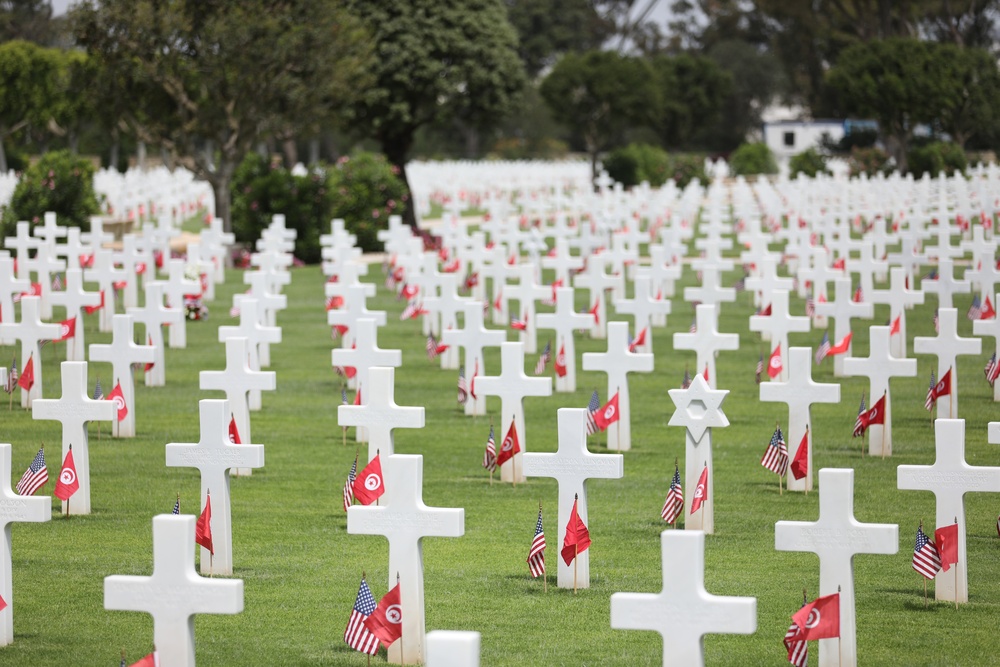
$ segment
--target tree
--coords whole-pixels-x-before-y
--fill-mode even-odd
[[[57,92],[60,66],[57,53],[29,42],[16,40],[0,44],[0,173],[6,173],[8,166],[3,144],[13,135],[32,124],[41,126],[48,122]]]
[[[657,129],[664,147],[690,146],[701,128],[713,126],[719,118],[724,103],[731,94],[733,78],[709,58],[692,54],[681,54],[677,56],[659,55],[650,62],[659,88],[663,107],[657,123]]]
[[[50,45],[53,37],[52,18],[52,8],[50,0],[0,0],[0,43],[12,40],[24,40],[43,45]]]
[[[942,107],[940,100],[945,92],[942,68],[934,62],[934,54],[927,43],[912,39],[895,38],[857,44],[844,50],[829,76],[829,84],[841,101],[843,112],[876,119],[886,140],[887,148],[901,172],[907,169],[907,154],[914,127],[920,123],[933,121]]]
[[[659,100],[651,69],[645,61],[611,52],[592,51],[582,54],[568,54],[559,61],[541,85],[541,94],[551,108],[555,119],[583,138],[591,162],[592,174],[596,179],[599,154],[620,142],[625,130],[635,126],[651,125],[659,112]]]
[[[375,50],[374,85],[364,90],[349,111],[351,125],[361,133],[376,140],[409,189],[405,165],[418,129],[438,121],[453,120],[480,131],[493,127],[512,109],[525,83],[524,69],[517,54],[517,39],[501,0],[349,0],[349,6],[371,31]],[[401,213],[408,224],[416,225],[410,201]]]
[[[599,48],[614,30],[614,25],[600,14],[593,0],[506,0],[509,19],[518,34],[518,52],[529,76],[533,78],[542,70],[553,63],[558,56],[569,51],[583,51]]]
[[[259,0],[180,2],[147,0],[87,0],[73,11],[76,37],[101,66],[125,75],[119,94],[128,95],[133,103],[123,110],[127,124],[141,141],[161,145],[176,155],[178,162],[213,185],[217,214],[229,228],[232,177],[241,159],[263,138],[287,134],[290,128],[312,128],[317,118],[341,107],[363,82],[368,53],[364,34],[336,0]]]
[[[55,133],[66,137],[70,152],[76,155],[82,126],[99,116],[94,91],[99,72],[96,63],[84,52],[74,50],[60,53],[60,66],[57,95],[53,105],[53,119],[52,128]]]
[[[994,58],[985,49],[971,48],[961,48],[951,44],[943,44],[933,47],[932,61],[936,67],[944,70],[940,74],[944,87],[937,119],[942,129],[947,132],[960,147],[964,147],[971,138],[991,140],[996,139],[996,127],[1000,112],[1000,71]]]

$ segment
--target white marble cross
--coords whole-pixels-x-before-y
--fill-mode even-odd
[[[852,332],[851,320],[857,318],[871,319],[875,314],[870,292],[865,293],[866,302],[854,302],[852,296],[852,287],[850,278],[840,277],[834,280],[834,300],[815,304],[815,312],[819,315],[832,318],[834,323],[834,339],[830,344],[839,344],[847,334]],[[851,355],[853,343],[849,343],[845,353],[833,356],[834,370],[834,377],[843,377],[843,360]]]
[[[201,286],[199,281],[189,279],[185,277],[185,262],[181,259],[168,259],[166,263],[168,276],[166,281],[161,281],[164,285],[164,292],[169,307],[184,308],[184,296],[188,294],[200,294]],[[181,321],[180,325],[170,326],[168,342],[171,348],[186,348],[186,318]]]
[[[651,244],[648,249],[649,257],[649,265],[636,267],[636,277],[647,276],[651,279],[651,290],[657,295],[661,295],[665,298],[675,295],[675,281],[681,277],[681,268],[676,257],[666,246],[659,244]],[[665,326],[666,322],[665,316],[656,315],[653,322],[655,326]]]
[[[38,280],[40,301],[40,315],[47,320],[52,318],[52,304],[50,300],[52,275],[66,268],[66,262],[57,258],[54,244],[43,242],[37,248],[35,257],[24,262],[29,265],[29,270],[35,272]]]
[[[720,405],[728,394],[728,390],[712,390],[700,374],[695,374],[689,389],[670,389],[668,392],[676,408],[667,425],[686,427],[685,462],[685,478],[692,484],[699,479],[703,470],[707,468],[707,491],[699,511],[692,515],[690,507],[695,493],[685,494],[685,530],[703,530],[708,534],[714,533],[714,484],[712,446],[712,428],[729,426],[728,420]]]
[[[874,456],[890,456],[892,452],[892,424],[890,378],[895,377],[915,377],[917,372],[917,363],[915,359],[896,358],[890,351],[890,326],[871,326],[869,330],[869,357],[849,357],[844,360],[844,373],[848,376],[864,376],[869,378],[869,408],[885,394],[885,409],[884,424],[871,424],[867,430],[869,441],[869,453]]]
[[[122,250],[120,256],[123,270],[125,274],[125,285],[122,291],[123,305],[125,309],[137,307],[138,303],[138,287],[140,275],[140,264],[145,265],[147,272],[152,272],[154,265],[151,253],[142,246],[140,237],[133,234],[126,234],[122,240]]]
[[[484,324],[482,305],[478,302],[471,302],[464,305],[463,329],[444,330],[440,341],[453,347],[462,347],[464,351],[464,364],[465,376],[471,382],[474,374],[481,376],[486,374],[485,361],[483,350],[487,347],[497,347],[506,341],[506,331],[488,330]],[[474,399],[471,393],[465,403],[465,414],[470,415],[486,415],[485,396],[478,392]]]
[[[937,398],[937,418],[958,418],[958,373],[957,356],[962,355],[977,355],[981,353],[982,343],[981,338],[963,338],[957,333],[958,319],[958,311],[954,308],[939,308],[938,313],[939,329],[935,337],[914,337],[914,353],[919,354],[931,354],[937,356],[937,376],[939,380],[951,368],[951,379],[950,394]]]
[[[269,343],[280,343],[282,335],[280,327],[269,327],[261,324],[258,312],[258,303],[256,299],[244,298],[239,302],[240,313],[238,326],[219,326],[218,331],[218,342],[224,342],[228,339],[234,337],[247,339],[248,361],[250,368],[254,371],[259,371],[261,367],[259,353],[259,344],[265,341]],[[251,410],[259,410],[261,403],[260,391],[251,388],[249,402]]]
[[[393,431],[399,428],[423,428],[425,424],[425,407],[398,406],[394,399],[394,367],[372,367],[368,373],[368,385],[362,387],[362,405],[338,405],[338,424],[343,428],[354,426],[357,430],[357,442],[369,442],[369,450],[368,461],[372,460],[380,451],[383,456],[394,455],[394,444]]]
[[[1000,492],[1000,467],[971,466],[966,463],[965,450],[965,420],[940,418],[935,421],[936,456],[934,465],[902,465],[897,467],[897,489],[931,491],[936,495],[936,527],[941,528],[958,522],[958,563],[954,572],[939,573],[935,580],[935,599],[968,603],[968,577],[964,496],[970,492]],[[990,441],[995,443],[996,439],[995,422],[990,424]]]
[[[571,255],[568,242],[565,237],[559,237],[555,239],[554,254],[544,257],[540,260],[541,266],[545,269],[553,269],[556,281],[561,280],[563,285],[569,285],[571,275],[583,267],[583,260],[579,257]]]
[[[112,328],[112,319],[115,312],[115,296],[114,283],[126,280],[126,275],[124,271],[114,266],[114,254],[110,249],[96,248],[93,254],[93,263],[91,267],[84,270],[84,281],[98,283],[99,291],[103,294],[104,306],[98,311],[99,321],[99,332],[110,332]]]
[[[611,597],[611,627],[615,629],[657,631],[663,638],[663,666],[680,665],[695,667],[705,664],[703,638],[707,634],[753,634],[757,628],[756,598],[750,597],[716,596],[707,592],[704,582],[705,533],[700,531],[685,532],[664,530],[661,534],[661,550],[663,587],[661,593],[614,593]]]
[[[610,399],[617,392],[619,418],[613,425],[609,426],[606,434],[608,448],[622,451],[631,449],[631,417],[628,384],[628,372],[652,372],[654,367],[654,356],[650,353],[631,352],[628,348],[629,327],[627,322],[610,322],[608,326],[608,348],[606,352],[594,353],[583,353],[582,358],[582,370],[604,372],[607,376],[607,394]]]
[[[18,221],[15,226],[15,236],[5,238],[3,243],[4,247],[12,250],[17,261],[17,278],[25,280],[29,279],[29,272],[30,250],[38,248],[41,241],[31,235],[30,228],[30,223],[26,221]]]
[[[659,319],[665,324],[667,315],[671,313],[671,301],[664,299],[658,299],[652,292],[651,278],[647,275],[636,275],[633,286],[634,294],[632,299],[623,299],[616,302],[616,312],[620,315],[632,315],[634,323],[634,331],[636,336],[645,329],[647,331],[644,343],[635,347],[638,352],[653,353],[652,341],[653,337],[652,325]]]
[[[926,279],[921,281],[921,289],[926,293],[937,293],[939,309],[953,308],[953,295],[960,293],[964,294],[972,292],[970,280],[954,278],[954,259],[942,257],[938,263],[936,280],[930,280]]]
[[[769,302],[773,292],[779,290],[791,291],[795,284],[792,278],[778,276],[778,258],[774,256],[766,256],[761,258],[756,262],[758,275],[747,278],[745,284],[747,290],[754,292],[755,304],[762,307]]]
[[[789,412],[786,434],[789,460],[794,459],[804,434],[809,433],[809,442],[814,442],[811,424],[811,405],[815,403],[840,403],[840,384],[814,382],[812,378],[812,352],[810,348],[792,347],[789,351],[788,363],[791,369],[789,380],[785,382],[761,383],[760,388],[760,401],[765,402],[783,402],[787,404]],[[810,446],[808,452],[807,474],[804,478],[796,480],[789,466],[787,473],[787,489],[792,490],[811,490],[813,486],[813,463],[814,447]]]
[[[994,318],[975,320],[973,323],[973,332],[976,336],[983,337],[990,337],[994,338],[993,352],[1000,360],[1000,317],[992,317]],[[1000,401],[1000,382],[995,382],[993,388],[993,398],[994,402]],[[996,293],[994,298],[1000,298],[1000,293]],[[996,301],[994,301],[994,308],[996,308]]]
[[[480,633],[468,631],[454,631],[436,630],[427,633],[425,641],[425,649],[426,667],[480,667],[480,646],[481,642]]]
[[[134,340],[134,324],[132,316],[120,314],[113,317],[113,336],[111,344],[91,344],[89,348],[89,358],[91,362],[106,362],[112,364],[114,380],[109,386],[113,388],[116,382],[120,382],[127,411],[126,417],[121,421],[114,420],[112,434],[116,437],[136,437],[135,424],[136,402],[135,388],[131,366],[134,362],[143,364],[153,362],[155,358],[154,347],[147,345],[135,345]]]
[[[203,399],[199,401],[200,425],[200,435],[198,443],[171,443],[166,445],[166,467],[194,467],[200,471],[201,479],[200,507],[204,507],[207,495],[212,494],[212,539],[215,554],[211,559],[209,551],[201,547],[200,572],[231,575],[233,571],[232,532],[229,468],[259,468],[264,466],[264,449],[262,445],[249,444],[249,439],[238,445],[230,441],[228,428],[232,414],[227,400]]]
[[[739,335],[734,333],[720,333],[717,328],[717,306],[713,304],[699,304],[696,309],[696,332],[678,332],[674,334],[673,342],[675,350],[692,350],[696,352],[697,373],[702,374],[707,366],[709,376],[708,383],[712,389],[718,386],[715,361],[719,351],[739,350]]]
[[[347,331],[342,335],[342,346],[349,349],[357,340],[355,329],[357,321],[361,318],[368,318],[373,320],[377,326],[386,326],[387,316],[385,311],[372,311],[368,309],[366,301],[368,286],[360,283],[348,286],[343,291],[343,304],[340,308],[327,311],[327,323],[331,326],[338,325],[347,327]]]
[[[458,297],[457,286],[458,277],[454,274],[443,274],[440,278],[440,294],[436,296],[427,296],[423,302],[423,307],[427,309],[432,322],[431,327],[431,333],[446,331],[457,327],[457,314],[463,311],[465,304],[469,303],[469,299]],[[444,353],[440,355],[442,369],[455,369],[459,368],[460,358],[458,348],[452,344]],[[435,324],[440,320],[439,327]]]
[[[555,331],[554,347],[552,351],[554,358],[562,348],[565,352],[566,375],[562,377],[557,376],[555,380],[555,391],[560,392],[576,392],[576,361],[574,337],[574,330],[589,328],[593,321],[592,316],[587,313],[576,313],[574,302],[574,288],[564,287],[556,289],[556,304],[554,313],[541,313],[536,316],[537,329],[551,329]]]
[[[994,252],[990,251],[979,255],[973,255],[971,268],[966,269],[964,277],[979,294],[984,304],[987,297],[993,298],[997,283],[1000,283],[1000,269],[997,265]],[[983,229],[977,225],[976,231]]]
[[[160,662],[165,667],[195,667],[194,614],[238,614],[244,609],[243,579],[209,579],[198,576],[194,568],[194,542],[196,517],[189,515],[158,515],[153,518],[153,576],[111,575],[104,579],[104,608],[111,610],[148,612],[153,618],[154,638]]]
[[[225,341],[226,366],[224,371],[199,371],[199,387],[203,390],[217,390],[225,393],[242,442],[252,442],[248,393],[255,391],[259,394],[263,390],[273,391],[276,387],[276,375],[274,371],[262,371],[251,368],[249,361],[248,342],[246,338],[232,337]],[[238,469],[240,475],[250,475],[251,469]]]
[[[501,410],[499,414],[500,433],[505,434],[512,418],[516,426],[521,452],[514,455],[513,460],[508,464],[501,465],[501,481],[524,482],[525,475],[522,459],[523,452],[527,452],[527,440],[523,404],[523,399],[530,396],[539,397],[552,395],[552,378],[528,376],[524,372],[524,348],[521,342],[503,342],[501,346],[501,373],[497,376],[479,376],[476,381],[477,392],[485,396],[498,396],[501,400]]]
[[[36,399],[32,411],[34,419],[60,421],[62,426],[62,462],[69,452],[70,446],[74,446],[74,460],[79,488],[71,499],[72,514],[91,514],[88,423],[92,421],[113,421],[117,412],[112,400],[93,400],[88,393],[87,361],[66,361],[61,364],[62,397],[58,399]],[[62,511],[66,515],[67,501],[62,501]]]
[[[538,284],[536,278],[536,266],[529,264],[521,264],[516,267],[516,272],[519,279],[518,284],[507,286],[507,297],[518,302],[517,318],[524,321],[526,327],[518,332],[519,341],[524,344],[524,353],[533,354],[537,352],[536,317],[536,300],[550,298],[551,291],[549,287]]]
[[[702,280],[700,286],[688,287],[684,288],[684,299],[689,302],[710,305],[717,305],[721,310],[721,304],[727,302],[733,302],[737,299],[734,287],[722,287],[721,282],[721,273],[717,266],[705,266],[702,270]]]
[[[51,498],[47,496],[22,496],[14,492],[10,486],[12,470],[11,461],[12,445],[0,442],[0,595],[8,605],[0,614],[0,647],[13,643],[13,619],[14,603],[12,585],[12,565],[11,522],[43,522],[51,520]]]
[[[64,307],[66,312],[66,319],[76,318],[76,326],[74,336],[66,341],[67,361],[84,361],[86,357],[84,315],[84,307],[94,307],[100,304],[101,298],[99,293],[84,291],[83,286],[83,279],[82,270],[78,268],[71,268],[66,270],[65,290],[51,292],[50,299],[53,305]]]
[[[785,362],[788,358],[788,333],[793,332],[809,332],[811,324],[809,316],[794,316],[790,314],[788,304],[789,292],[782,290],[777,290],[771,293],[771,312],[770,316],[756,315],[749,317],[749,330],[760,332],[767,332],[775,347],[780,345],[781,350],[780,355],[783,362],[781,371],[776,379],[787,382],[789,367]]]
[[[184,318],[184,314],[180,308],[168,307],[164,305],[163,283],[150,282],[144,286],[145,296],[144,307],[128,308],[126,312],[135,322],[143,325],[146,333],[146,340],[154,349],[154,366],[148,371],[144,372],[146,386],[165,386],[165,344],[162,326],[167,325],[175,326]]]
[[[870,300],[874,304],[888,304],[890,311],[890,326],[899,318],[899,333],[892,336],[891,345],[892,354],[903,359],[908,356],[908,341],[906,331],[906,310],[917,304],[923,304],[925,296],[922,290],[912,290],[907,287],[907,281],[904,267],[895,266],[890,269],[890,284],[888,289],[882,290],[873,290]]]
[[[355,324],[357,346],[350,349],[333,349],[332,354],[332,365],[342,367],[353,367],[357,370],[355,376],[348,383],[361,390],[363,400],[369,384],[369,375],[370,369],[378,366],[385,367],[399,367],[402,363],[402,354],[400,350],[384,349],[378,347],[376,320],[369,318],[359,318]]]
[[[582,408],[561,408],[557,410],[558,430],[558,448],[556,453],[545,453],[531,452],[524,455],[524,473],[526,477],[550,477],[556,479],[558,484],[558,539],[556,557],[558,563],[557,584],[560,588],[589,588],[589,549],[577,554],[575,563],[568,565],[560,557],[565,531],[575,500],[578,500],[577,512],[585,525],[588,520],[587,479],[621,479],[623,475],[623,456],[619,454],[593,454],[587,450],[586,418],[587,410]]]
[[[606,337],[608,314],[608,291],[616,289],[619,284],[623,284],[624,276],[620,275],[616,276],[605,272],[606,260],[602,254],[594,254],[588,257],[584,271],[576,276],[573,281],[573,287],[587,289],[589,295],[588,300],[588,309],[597,303],[597,320],[591,319],[590,333],[592,338],[602,339]]]
[[[423,641],[425,633],[423,565],[421,540],[425,537],[461,537],[464,533],[464,509],[446,509],[429,507],[422,502],[423,456],[395,454],[382,459],[383,479],[386,491],[378,505],[354,505],[348,509],[347,530],[349,534],[383,535],[389,540],[389,587],[394,587],[398,574],[401,588],[400,606],[404,610],[402,624],[402,650],[387,648],[388,660],[395,663],[402,653],[405,664],[416,664],[424,660]]]
[[[859,258],[847,258],[845,264],[849,276],[856,272],[859,277],[859,285],[863,302],[870,302],[870,297],[874,288],[874,283],[876,276],[884,276],[888,267],[888,262],[875,258],[873,244],[866,240],[859,245]]]
[[[857,553],[893,555],[898,552],[898,526],[894,524],[870,524],[858,522],[854,516],[854,470],[824,468],[819,471],[820,503],[818,522],[778,521],[775,526],[775,549],[780,551],[814,552],[820,559],[820,576],[819,597],[840,592],[840,639],[819,639],[819,667],[857,666],[855,593],[853,559]]]
[[[20,340],[20,355],[19,362],[22,367],[17,370],[22,371],[28,360],[33,358],[34,383],[29,391],[21,390],[21,406],[29,409],[34,400],[43,397],[43,366],[40,354],[40,341],[51,340],[60,337],[61,329],[59,324],[42,322],[39,317],[40,298],[32,296],[26,296],[21,299],[21,319],[16,323],[0,323],[0,340]]]
[[[15,278],[14,269],[14,260],[6,256],[0,256],[0,323],[16,323],[15,302],[13,298],[31,290],[31,282],[27,279]],[[10,344],[4,338],[0,333],[0,344]]]
[[[44,243],[55,243],[58,238],[65,238],[67,235],[67,228],[63,226],[58,225],[56,212],[51,211],[46,211],[43,216],[43,224],[34,226],[33,231],[34,236],[41,238]]]

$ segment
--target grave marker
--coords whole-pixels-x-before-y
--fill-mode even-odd
[[[618,393],[618,407],[619,419],[606,432],[608,448],[623,451],[631,449],[631,420],[628,384],[628,372],[653,372],[654,358],[653,354],[631,352],[628,348],[628,324],[624,322],[613,322],[608,324],[608,348],[606,352],[582,354],[582,370],[604,372],[607,376],[607,394],[609,398]]]

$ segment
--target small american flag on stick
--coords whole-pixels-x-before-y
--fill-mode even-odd
[[[780,476],[784,475],[787,469],[788,461],[788,453],[786,444],[780,427],[778,425],[761,460],[761,465],[772,472]]]
[[[941,561],[939,553],[934,542],[930,540],[922,530],[922,524],[918,529],[916,536],[914,551],[912,559],[912,565],[913,569],[927,579],[933,579],[941,568]]]
[[[48,475],[47,468],[44,457],[44,446],[38,450],[36,455],[23,475],[17,484],[15,489],[17,494],[24,496],[31,496],[48,482]]]
[[[529,551],[527,561],[531,575],[534,578],[545,575],[545,569],[544,552],[546,547],[546,543],[543,529],[542,508],[540,503],[535,532]]]
[[[664,521],[669,524],[674,524],[683,510],[683,493],[679,468],[675,461],[675,472],[666,496],[661,515]]]
[[[374,656],[378,651],[380,643],[379,639],[373,634],[369,632],[364,622],[375,610],[377,606],[376,602],[363,576],[355,603],[345,630],[344,640],[354,650]]]

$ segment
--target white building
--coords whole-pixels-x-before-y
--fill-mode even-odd
[[[820,149],[824,136],[828,136],[830,141],[837,142],[845,136],[845,122],[841,120],[815,120],[811,121],[793,120],[782,120],[773,122],[766,122],[763,127],[763,139],[774,155],[779,165],[786,164],[791,157],[810,148]]]

